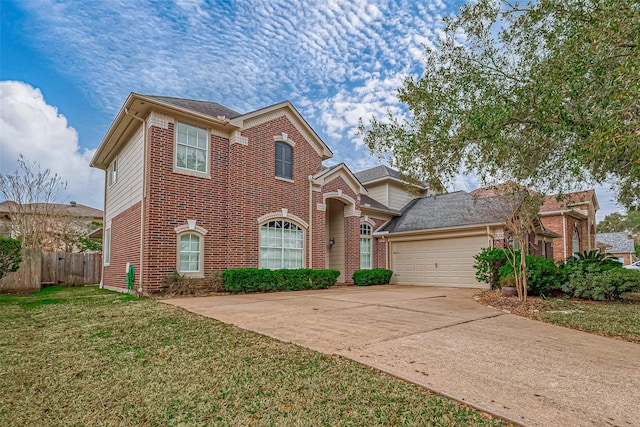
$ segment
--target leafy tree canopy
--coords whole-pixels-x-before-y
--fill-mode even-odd
[[[602,221],[597,224],[597,231],[602,233],[611,232],[621,232],[625,231],[636,237],[638,239],[640,239],[640,211],[636,210],[629,210],[627,214],[613,213],[606,216]]]
[[[615,182],[619,202],[626,206],[640,205],[640,47],[640,3],[624,0],[542,0],[522,4],[499,0],[478,0],[465,5],[457,16],[447,19],[446,36],[442,37],[435,49],[427,49],[424,74],[418,79],[409,76],[399,90],[399,100],[407,105],[410,119],[391,115],[383,120],[372,119],[369,128],[361,123],[360,130],[369,148],[380,155],[390,155],[390,163],[408,176],[425,181],[435,190],[443,191],[459,172],[476,172],[484,183],[513,179],[523,184],[557,192],[566,192],[585,182],[610,180]]]

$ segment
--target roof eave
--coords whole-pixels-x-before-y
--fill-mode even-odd
[[[128,136],[133,130],[138,128],[138,118],[144,121],[152,109],[192,117],[216,127],[231,131],[234,127],[228,119],[222,119],[214,117],[139,94],[131,92],[122,106],[97,149],[89,165],[106,171],[111,161],[117,152],[124,137]],[[133,122],[137,124],[132,127]]]

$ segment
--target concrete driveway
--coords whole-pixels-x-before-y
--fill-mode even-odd
[[[527,319],[485,307],[472,300],[476,290],[447,288],[399,286],[333,288],[328,290],[170,299],[164,302],[287,342],[292,342],[324,353],[341,355],[521,424],[529,426],[640,426],[640,345],[592,335]]]

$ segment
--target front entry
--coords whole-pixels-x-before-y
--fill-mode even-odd
[[[342,201],[335,199],[327,199],[326,202],[326,250],[326,265],[328,269],[332,269],[339,270],[341,274],[337,279],[338,283],[345,283],[345,220],[344,211],[345,205]]]

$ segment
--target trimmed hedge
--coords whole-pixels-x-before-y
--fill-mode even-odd
[[[222,275],[225,290],[231,292],[256,292],[279,291],[294,291],[308,289],[325,289],[335,284],[340,273],[338,270],[290,269],[283,269],[277,270],[250,268],[245,268],[241,269],[230,269],[223,272]]]
[[[389,284],[393,271],[381,268],[376,269],[366,270],[358,270],[353,273],[352,278],[355,284],[359,286],[378,285],[385,284]]]

